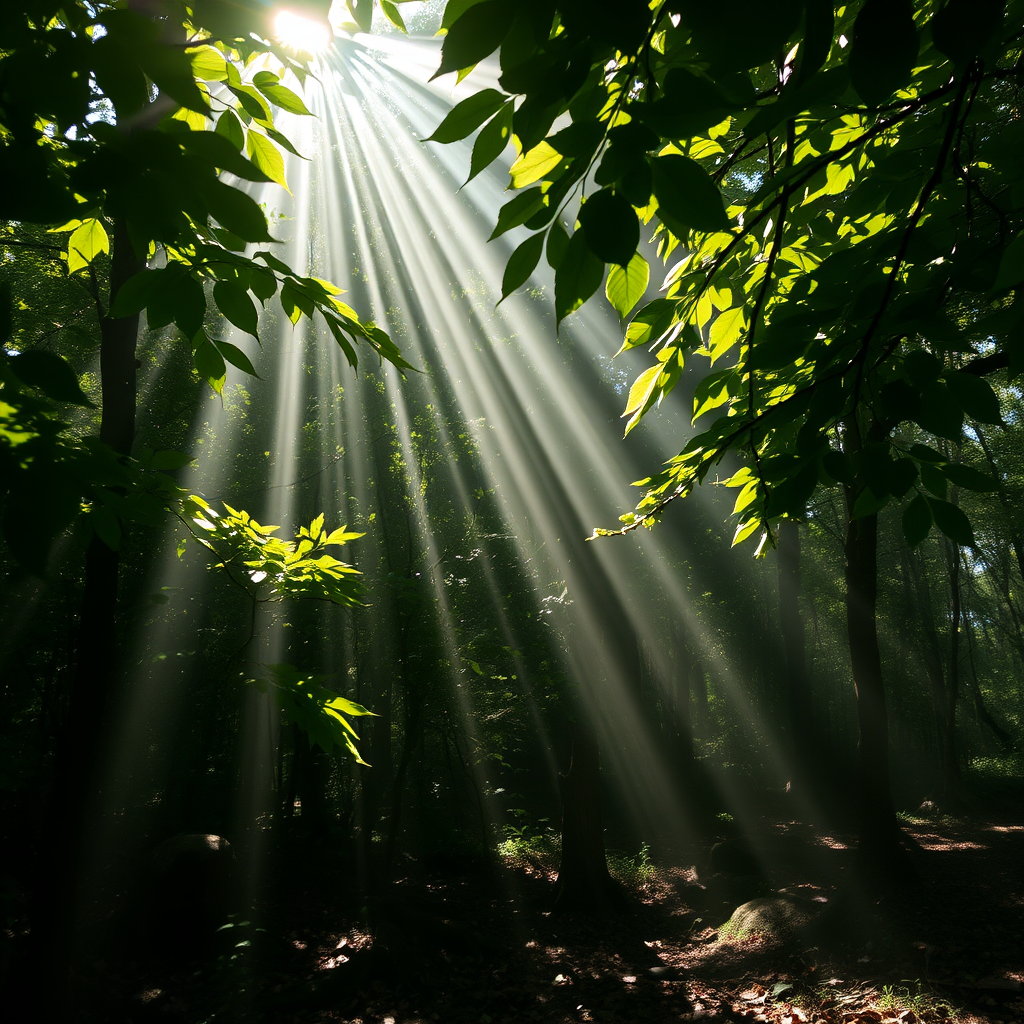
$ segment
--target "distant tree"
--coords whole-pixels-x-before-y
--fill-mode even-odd
[[[703,423],[665,467],[642,482],[646,495],[614,534],[650,525],[727,458],[742,464],[725,482],[737,490],[735,543],[759,537],[758,554],[775,545],[779,522],[799,517],[818,488],[840,487],[846,506],[845,573],[847,630],[858,703],[861,762],[861,849],[882,872],[899,871],[904,860],[889,787],[886,698],[876,624],[878,511],[901,501],[906,543],[917,546],[935,525],[957,546],[974,545],[973,526],[963,508],[947,499],[947,487],[993,490],[993,478],[912,437],[914,430],[956,443],[963,437],[965,417],[988,425],[1002,422],[1000,395],[986,378],[1008,370],[1012,379],[1021,372],[1024,307],[1017,298],[1024,275],[1024,122],[1019,119],[1024,6],[999,0],[866,0],[838,6],[823,0],[710,4],[697,0],[556,1],[450,0],[438,74],[467,71],[500,47],[500,89],[484,89],[454,107],[432,137],[450,143],[476,131],[471,172],[478,173],[515,141],[511,186],[519,191],[499,211],[495,236],[524,225],[531,232],[511,254],[503,277],[503,296],[522,286],[544,256],[554,270],[556,319],[568,316],[601,287],[622,318],[628,317],[647,289],[650,268],[638,249],[642,227],[651,223],[660,256],[672,261],[661,296],[631,315],[623,348],[647,347],[656,358],[631,386],[625,411],[627,433],[689,373],[697,374],[692,421]]]

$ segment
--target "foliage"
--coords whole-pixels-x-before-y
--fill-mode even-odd
[[[890,502],[901,502],[907,543],[919,544],[934,525],[958,545],[974,544],[972,521],[947,495],[947,486],[993,490],[994,480],[941,454],[941,441],[964,437],[964,422],[1002,423],[1000,396],[986,378],[1001,368],[1019,374],[1022,306],[1016,297],[1023,272],[1020,89],[1021,4],[871,0],[839,6],[820,1],[714,6],[687,0],[632,0],[596,17],[590,6],[566,0],[552,5],[491,0],[476,4],[449,3],[439,72],[465,72],[500,46],[500,87],[463,100],[444,120],[433,137],[443,142],[466,137],[483,122],[473,159],[492,125],[509,116],[518,155],[509,172],[516,195],[499,211],[495,237],[521,225],[533,232],[510,257],[502,293],[520,286],[544,256],[555,271],[555,315],[563,320],[598,290],[608,263],[607,296],[624,317],[640,298],[647,274],[639,227],[653,223],[659,254],[672,263],[659,296],[630,319],[622,349],[646,346],[656,358],[631,387],[625,411],[627,433],[697,366],[692,421],[701,425],[661,471],[640,482],[646,495],[618,533],[652,523],[670,501],[687,494],[729,455],[744,463],[725,482],[737,490],[735,544],[754,536],[773,544],[772,524],[785,517],[800,518],[818,486],[844,486],[854,518],[874,514]],[[923,444],[906,437],[909,427],[931,436]]]
[[[323,529],[324,515],[320,515],[307,527],[301,527],[294,541],[286,541],[273,536],[279,526],[262,526],[246,512],[224,505],[227,514],[220,513],[201,497],[192,494],[182,501],[183,519],[197,542],[215,557],[212,567],[227,571],[256,601],[299,597],[327,601],[344,606],[359,605],[360,584],[355,580],[358,570],[326,553],[326,548],[343,545],[364,535],[350,532],[344,527],[329,532]],[[185,552],[186,542],[181,540],[178,547],[179,557]]]
[[[303,674],[290,664],[268,665],[269,677],[247,680],[263,692],[270,692],[282,713],[306,735],[311,746],[316,744],[329,754],[337,747],[345,749],[358,764],[367,765],[355,744],[359,738],[348,718],[373,715],[371,711],[324,686],[325,676]]]

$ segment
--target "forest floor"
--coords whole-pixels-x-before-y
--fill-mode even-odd
[[[118,1009],[96,1019],[175,1022],[270,1021],[286,1024],[426,1024],[433,1021],[481,1024],[584,1021],[655,1024],[704,1018],[746,1024],[924,1024],[1024,1021],[1024,823],[1001,819],[911,819],[903,825],[917,846],[912,855],[921,883],[869,899],[856,883],[852,837],[782,821],[747,836],[764,864],[760,891],[766,898],[783,887],[800,910],[820,911],[807,926],[746,932],[719,928],[749,895],[744,880],[709,874],[707,850],[677,850],[670,869],[636,861],[625,877],[625,906],[607,915],[551,913],[551,859],[528,852],[506,859],[497,876],[405,862],[406,873],[369,912],[375,930],[340,918],[331,895],[345,886],[344,875],[292,869],[260,910],[261,930],[239,922],[234,951],[220,955],[215,969],[100,970],[95,983],[109,996],[113,988],[126,991]]]

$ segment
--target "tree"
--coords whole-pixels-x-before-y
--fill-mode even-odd
[[[352,365],[362,345],[400,366],[406,365],[386,333],[342,302],[337,285],[295,271],[264,246],[273,241],[265,213],[243,188],[222,179],[226,172],[240,182],[285,182],[281,149],[294,149],[274,123],[274,109],[309,114],[285,78],[305,79],[306,63],[274,43],[267,8],[254,0],[100,0],[32,0],[0,12],[0,168],[5,184],[0,206],[6,248],[53,252],[31,225],[42,225],[63,238],[67,272],[82,282],[92,301],[98,328],[101,396],[98,438],[68,429],[57,413],[60,402],[91,405],[66,359],[25,345],[4,356],[0,371],[3,398],[4,532],[10,546],[42,571],[49,542],[85,513],[88,541],[68,730],[58,743],[54,795],[42,846],[33,935],[43,949],[66,948],[76,907],[76,877],[109,724],[115,663],[120,538],[130,523],[153,523],[178,502],[179,492],[168,473],[188,460],[174,453],[132,453],[136,415],[136,346],[141,312],[152,329],[175,324],[199,374],[219,393],[229,363],[250,374],[255,370],[243,350],[217,336],[218,315],[258,340],[260,305],[277,295],[291,323],[318,313]],[[242,561],[253,584],[269,576],[279,594],[318,579],[327,600],[355,601],[347,566],[306,558],[312,549],[344,542],[352,534],[324,531],[322,517],[291,545],[274,540],[243,512],[219,515],[209,505],[192,519],[222,565],[221,545]],[[20,329],[22,296],[0,295],[0,329],[4,342]],[[313,722],[327,729],[331,695],[320,693]],[[275,681],[285,703],[302,678]],[[373,5],[351,3],[362,22]],[[333,716],[344,728],[345,709],[338,705]]]
[[[758,536],[758,555],[774,546],[779,522],[799,516],[818,488],[839,487],[846,504],[845,581],[849,646],[858,703],[861,761],[861,846],[871,865],[891,874],[903,861],[889,787],[886,697],[876,626],[878,511],[902,501],[906,543],[918,545],[935,524],[956,546],[974,545],[971,521],[946,495],[946,488],[994,489],[993,479],[916,440],[915,430],[958,443],[966,420],[1000,424],[1000,399],[986,378],[1005,370],[1020,373],[1024,242],[1020,182],[1024,125],[1019,116],[1021,4],[871,0],[839,6],[819,0],[710,5],[693,0],[605,4],[454,0],[446,9],[440,74],[466,71],[500,47],[501,89],[485,89],[456,106],[432,136],[439,143],[464,138],[482,125],[473,150],[474,173],[498,157],[511,135],[517,148],[510,185],[519,191],[499,212],[495,235],[523,226],[531,232],[515,249],[504,272],[503,295],[519,288],[544,256],[555,271],[555,314],[561,322],[604,284],[609,302],[626,318],[646,292],[650,268],[638,249],[643,225],[652,224],[659,255],[672,263],[659,296],[629,319],[623,349],[647,346],[656,358],[631,387],[624,414],[627,433],[689,374],[697,376],[692,421],[701,425],[663,469],[644,480],[645,495],[618,530],[595,529],[599,537],[650,525],[723,463],[736,494],[734,544]]]

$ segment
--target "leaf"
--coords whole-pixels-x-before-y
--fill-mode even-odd
[[[905,539],[908,545],[913,548],[920,544],[927,536],[931,528],[933,520],[929,502],[919,493],[907,506],[903,513],[902,520],[902,526]]]
[[[213,181],[204,187],[203,196],[206,200],[212,216],[223,226],[246,242],[272,241],[263,210],[252,198],[240,190],[219,181]]]
[[[915,421],[925,430],[940,437],[955,441],[959,439],[962,427],[962,413],[960,404],[956,401],[950,389],[940,381],[933,381],[921,388],[921,407],[914,417]]]
[[[211,46],[203,46],[197,49],[190,51],[192,72],[195,77],[207,81],[224,81],[228,76],[225,58],[218,50]]]
[[[356,24],[360,28],[362,32],[369,34],[372,28],[373,6],[373,0],[347,0],[347,6]]]
[[[224,110],[218,118],[215,131],[229,140],[240,152],[245,145],[245,133],[240,121],[234,111],[229,108]]]
[[[213,344],[226,361],[251,376],[259,377],[248,356],[239,348],[233,344],[223,340],[211,339]]]
[[[526,282],[536,267],[542,253],[545,239],[544,232],[538,232],[522,242],[510,256],[504,272],[502,284],[502,300]]]
[[[1004,0],[949,0],[931,20],[932,37],[937,49],[959,65],[966,65],[974,57],[980,55],[1002,26],[1006,7]]]
[[[291,89],[279,83],[256,86],[259,91],[263,95],[275,105],[281,109],[294,114],[312,116],[312,112],[308,110],[302,99]]]
[[[254,165],[262,171],[268,178],[288,190],[285,174],[283,156],[274,144],[266,137],[254,130],[249,130],[246,147],[249,156]]]
[[[1024,279],[1024,233],[1020,233],[1008,246],[1003,253],[993,289],[997,291],[1015,286]]]
[[[81,389],[77,376],[68,362],[62,357],[54,353],[36,349],[10,356],[8,364],[18,378],[26,385],[37,388],[48,397],[58,401],[87,406],[93,405]]]
[[[496,225],[489,239],[493,240],[512,228],[522,224],[543,208],[545,196],[541,188],[537,187],[521,193],[502,206],[499,212]]]
[[[396,4],[388,0],[380,0],[382,12],[389,21],[402,32],[408,32],[403,18]]]
[[[951,463],[942,466],[942,472],[955,486],[978,492],[993,492],[999,489],[999,483],[990,475],[968,466],[957,463]]]
[[[949,539],[962,546],[975,547],[975,541],[971,524],[968,518],[960,508],[946,501],[931,497],[928,502],[935,524]]]
[[[624,434],[628,434],[653,403],[657,392],[657,386],[663,371],[663,367],[660,362],[650,367],[638,376],[631,387],[625,409],[621,417],[630,417],[625,428]]]
[[[201,377],[207,380],[213,389],[218,393],[222,392],[226,369],[224,358],[210,340],[203,335],[193,354],[195,368]]]
[[[233,281],[219,281],[214,285],[213,292],[214,301],[221,313],[234,325],[254,337],[258,337],[258,315],[257,310],[245,287]]]
[[[979,422],[989,424],[999,424],[1003,423],[999,399],[992,387],[986,380],[973,374],[957,371],[946,371],[944,377],[947,387],[966,414]]]
[[[511,27],[516,11],[515,6],[508,0],[484,0],[469,8],[450,26],[443,42],[441,64],[430,80],[441,75],[473,66],[496,50]]]
[[[465,185],[501,155],[511,140],[512,128],[513,104],[509,100],[484,127],[480,132],[473,146],[470,173]]]
[[[510,169],[511,187],[518,189],[527,186],[541,179],[565,158],[546,142],[541,142],[527,152],[522,153],[512,165]]]
[[[629,313],[642,298],[649,282],[649,266],[643,256],[636,252],[625,269],[619,265],[613,266],[609,272],[606,284],[606,296],[621,318],[627,317]]]
[[[457,104],[444,118],[429,138],[424,140],[447,144],[458,141],[468,136],[497,111],[506,101],[504,94],[494,89],[484,89]]]
[[[149,461],[148,468],[152,470],[164,472],[177,470],[195,461],[194,457],[182,452],[168,450],[156,452]]]
[[[68,242],[67,258],[69,275],[86,267],[101,253],[109,253],[109,238],[101,221],[97,218],[90,218],[85,220],[73,231]]]
[[[119,318],[138,314],[146,307],[165,276],[163,270],[142,270],[123,283],[114,297],[107,314],[110,318]]]
[[[633,208],[626,199],[609,188],[603,188],[582,203],[579,211],[578,218],[586,234],[587,243],[593,252],[604,262],[626,267],[633,257],[639,243],[640,233],[639,222]]]
[[[688,228],[707,232],[728,230],[730,225],[720,190],[707,173],[699,164],[685,156],[672,154],[652,159],[653,191],[658,203],[660,216],[663,212],[673,221]]]
[[[896,90],[909,82],[920,44],[913,19],[913,6],[910,0],[866,0],[854,23],[850,54],[848,62],[852,85],[867,106],[876,106],[888,100]]]
[[[555,273],[555,307],[557,324],[580,307],[600,286],[604,272],[604,264],[587,246],[584,232],[578,230],[570,239],[563,258]]]

